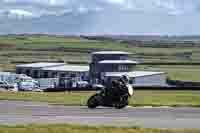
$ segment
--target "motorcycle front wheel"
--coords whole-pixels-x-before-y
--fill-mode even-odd
[[[128,104],[128,97],[125,97],[121,98],[119,103],[115,103],[114,106],[116,109],[120,109],[125,108]]]

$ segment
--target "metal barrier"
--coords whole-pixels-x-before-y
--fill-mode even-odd
[[[167,83],[170,85],[176,86],[179,87],[200,87],[200,82],[196,82],[186,81],[175,80],[167,79]]]
[[[40,89],[52,88],[56,88],[59,84],[59,78],[42,78],[40,79],[36,79],[34,80],[38,81]]]
[[[16,80],[16,79],[18,76],[18,75],[13,73],[7,72],[0,72],[0,81],[5,81],[11,84],[14,84]]]

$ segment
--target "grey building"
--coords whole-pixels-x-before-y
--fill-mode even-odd
[[[90,64],[90,81],[93,83],[102,83],[104,80],[104,76],[106,72],[129,72],[133,71],[134,67],[136,66],[137,62],[129,60],[129,54],[128,52],[114,51],[103,51],[99,52],[96,52],[92,53],[92,61]]]
[[[140,71],[136,71],[135,68],[138,63],[138,62],[130,60],[129,61],[129,57],[130,53],[126,52],[116,51],[101,51],[99,52],[94,52],[91,54],[92,58],[91,62],[89,66],[78,66],[70,65],[63,63],[38,63],[18,65],[16,67],[16,73],[19,74],[25,74],[32,77],[36,79],[56,78],[59,79],[62,86],[72,82],[74,83],[77,81],[88,81],[93,84],[105,84],[109,83],[113,80],[120,78],[123,75],[128,75],[131,79],[131,83],[136,86],[165,86],[166,84],[166,73],[162,72]]]
[[[162,72],[141,71],[136,71],[135,68],[138,63],[139,62],[129,60],[129,55],[131,55],[127,52],[115,51],[102,51],[100,52],[96,52],[92,53],[92,61],[90,64],[90,80],[92,83],[99,84],[107,84],[111,83],[112,80],[116,80],[120,78],[122,75],[126,75],[130,77],[130,81],[132,85],[137,86],[166,86],[166,73]]]
[[[31,76],[33,78],[48,78],[48,75],[50,75],[41,69],[48,68],[49,68],[61,66],[65,65],[65,63],[52,63],[40,62],[40,63],[24,64],[16,65],[16,73],[19,74],[26,74],[27,76]]]
[[[40,62],[42,63],[37,63],[27,64],[17,65],[16,68],[16,73],[19,74],[25,74],[32,77],[37,79],[38,78],[61,78],[70,77],[74,78],[75,77],[80,78],[80,80],[84,80],[88,79],[89,71],[89,66],[80,66],[70,65],[63,63],[52,63]]]

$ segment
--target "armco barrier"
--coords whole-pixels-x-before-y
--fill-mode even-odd
[[[36,79],[39,83],[40,88],[43,89],[49,88],[53,88],[57,86],[59,82],[59,79],[57,78],[42,78],[40,79]]]
[[[173,65],[171,66],[176,65],[177,66],[178,65],[182,65],[180,66],[185,65],[189,66],[194,65],[199,66],[200,64],[200,62],[144,62],[139,64],[140,65],[160,65],[158,66],[165,65],[169,65],[167,66]]]
[[[186,81],[175,80],[167,79],[167,84],[172,86],[183,87],[200,87],[200,82],[196,82]]]
[[[154,90],[152,91],[156,90],[154,91],[158,90],[160,91],[164,90],[163,91],[165,90],[174,91],[172,90],[177,91],[184,91],[182,90],[188,91],[186,90],[200,91],[200,87],[177,87],[179,86],[171,87],[156,87],[158,86],[154,87],[150,86],[149,87],[145,86],[146,87],[138,86],[133,88],[135,89],[133,90],[145,90],[150,91]],[[48,88],[43,91],[48,92],[62,92],[69,91],[67,92],[76,91],[97,91],[97,89],[89,88]]]
[[[153,86],[149,87],[145,87],[139,86],[141,87],[134,87],[135,90],[150,90],[148,91],[153,90],[159,90],[160,91],[165,90],[169,90],[174,91],[172,90],[176,91],[180,91],[185,90],[185,91],[189,90],[200,91],[200,87],[187,87],[175,86],[171,87],[173,86],[169,87],[151,87]]]

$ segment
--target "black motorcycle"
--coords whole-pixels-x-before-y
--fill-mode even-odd
[[[133,94],[133,89],[131,85],[126,85],[124,89],[124,90],[128,90],[126,91],[121,92],[123,93],[119,92],[116,96],[116,94],[108,94],[108,93],[106,90],[108,89],[104,88],[100,91],[94,95],[89,98],[87,102],[87,104],[88,108],[93,109],[99,106],[109,107],[113,107],[117,109],[121,109],[127,106],[128,105],[128,101],[129,97],[131,97]]]

